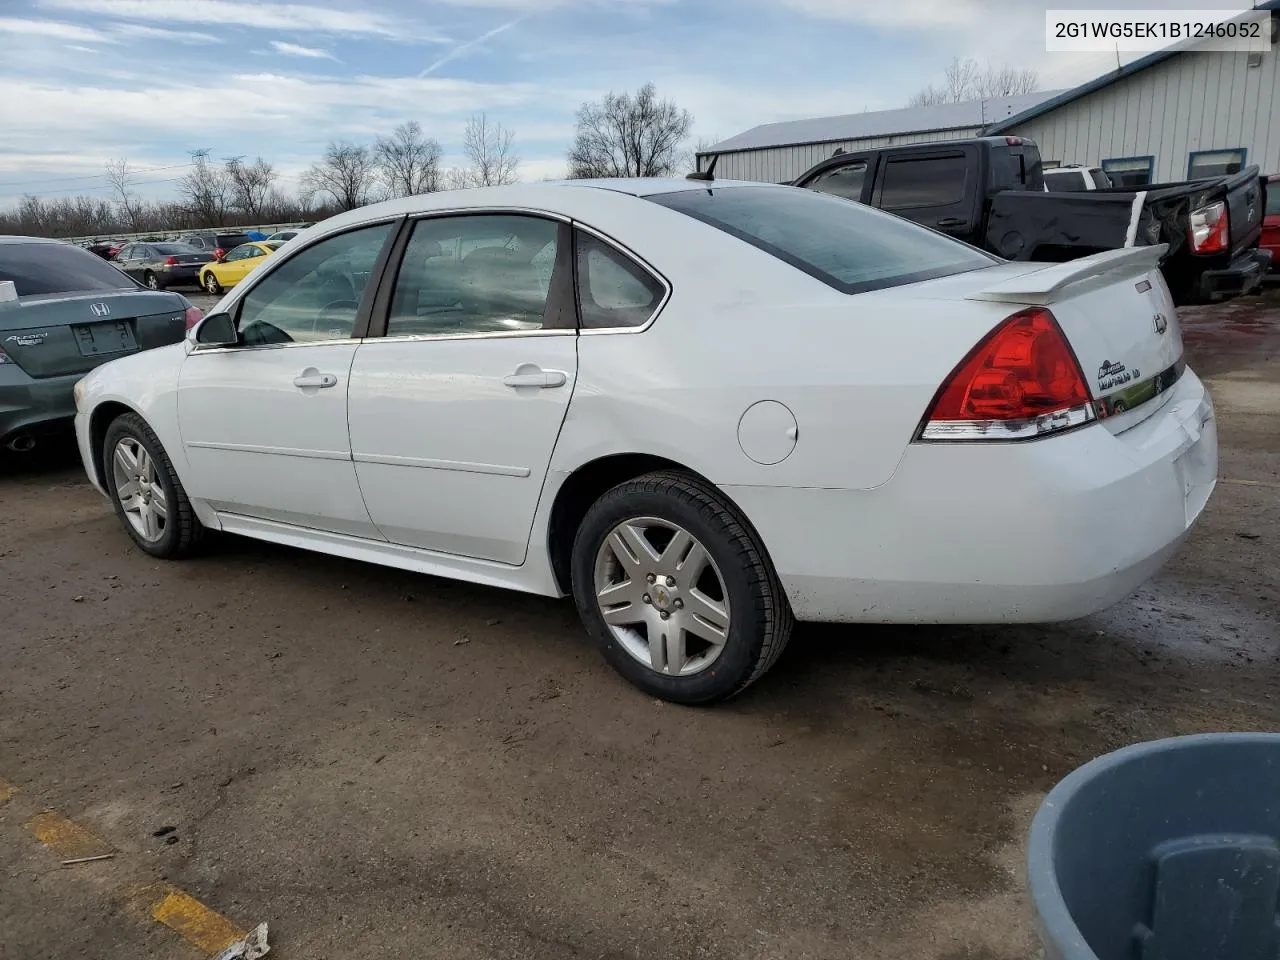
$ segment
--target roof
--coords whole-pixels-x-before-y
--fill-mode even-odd
[[[1202,40],[1182,41],[1139,58],[1117,69],[1027,108],[1017,114],[988,126],[984,132],[994,134],[1007,131],[1013,127],[1026,122],[1165,61],[1181,53],[1193,51]],[[1255,4],[1254,10],[1280,11],[1280,0],[1266,0]]]
[[[0,235],[0,244],[33,243],[55,243],[59,241],[49,238],[23,236],[17,235]]]
[[[1055,90],[1010,97],[991,98],[955,103],[778,122],[760,125],[699,152],[704,155],[773,147],[852,140],[901,134],[980,127],[1006,117],[1010,117],[1062,92]]]

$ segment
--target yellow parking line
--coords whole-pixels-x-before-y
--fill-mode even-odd
[[[248,936],[247,932],[227,918],[206,906],[182,890],[167,883],[156,883],[143,887],[115,891],[114,897],[123,897],[134,916],[143,915],[172,929],[205,954],[214,955]],[[104,856],[118,852],[110,845],[81,825],[47,809],[28,820],[26,826],[39,841],[62,858],[69,860]],[[19,792],[17,788],[0,779],[0,803],[4,803]]]
[[[167,885],[160,885],[153,889],[158,898],[154,900],[150,915],[157,921],[173,929],[196,947],[210,954],[215,954],[246,937],[247,932],[222,915],[204,905],[180,889]]]
[[[27,827],[39,841],[66,859],[98,856],[114,852],[114,848],[78,824],[51,811],[44,811],[27,821]]]

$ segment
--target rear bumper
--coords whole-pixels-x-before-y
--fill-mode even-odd
[[[1121,601],[1171,558],[1205,504],[1217,480],[1217,435],[1211,400],[1198,378],[1189,369],[1159,413],[1118,436],[1099,423],[1054,438],[1015,444],[912,444],[889,482],[870,490],[726,487],[759,530],[798,619],[837,622],[922,623],[1050,622],[1080,618]]]
[[[1225,268],[1217,270],[1207,270],[1201,275],[1199,292],[1202,302],[1214,303],[1255,292],[1261,288],[1264,277],[1273,266],[1271,251],[1258,249],[1247,252],[1236,258]]]
[[[202,264],[173,266],[165,270],[155,271],[153,275],[157,277],[162,288],[166,288],[174,286],[200,286],[200,272]]]
[[[74,386],[83,374],[35,379],[31,378],[14,363],[0,364],[0,446],[5,446],[17,438],[65,431],[69,427],[76,412],[73,391]]]

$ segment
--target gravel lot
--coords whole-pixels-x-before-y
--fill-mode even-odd
[[[69,446],[0,464],[0,778],[22,791],[0,805],[0,958],[187,958],[201,954],[139,910],[130,890],[165,879],[244,926],[270,920],[274,958],[823,958],[1024,959],[1036,951],[1021,879],[1024,831],[1046,789],[1092,756],[1133,741],[1207,730],[1276,729],[1280,711],[1280,298],[1184,313],[1189,357],[1212,386],[1220,416],[1223,478],[1202,520],[1174,563],[1132,598],[1098,617],[1048,628],[910,629],[803,627],[774,673],[732,704],[696,711],[653,702],[626,686],[592,650],[569,604],[432,579],[232,538],[187,564],[159,563],[132,549],[106,503],[86,485]],[[43,807],[76,819],[117,850],[113,860],[67,867],[23,827]]]

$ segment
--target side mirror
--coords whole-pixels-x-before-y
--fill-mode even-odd
[[[240,341],[234,318],[228,313],[222,312],[208,315],[195,329],[195,340],[198,345],[227,347],[239,345]]]

